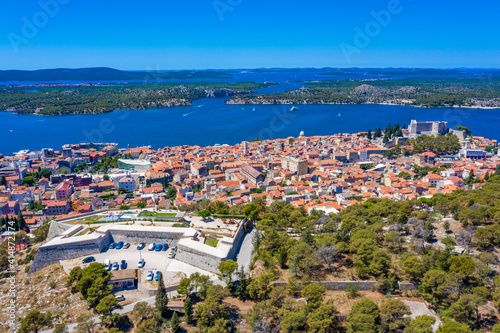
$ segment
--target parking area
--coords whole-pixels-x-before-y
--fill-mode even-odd
[[[128,249],[107,249],[103,252],[93,255],[97,262],[103,263],[108,259],[112,263],[116,262],[120,266],[122,259],[126,261],[127,265],[126,269],[138,269],[140,274],[139,283],[151,289],[156,289],[158,282],[153,279],[153,281],[148,281],[146,276],[148,271],[152,271],[153,275],[158,271],[162,272],[165,286],[178,284],[182,278],[186,277],[195,272],[199,272],[200,274],[209,275],[215,283],[221,283],[215,274],[209,272],[177,260],[167,258],[171,250],[171,246],[165,251],[148,251],[148,244],[141,250],[137,250],[138,243],[130,245]],[[69,273],[73,267],[78,266],[84,267],[89,264],[82,264],[83,257],[67,260],[61,262],[65,271]],[[145,261],[145,266],[139,270],[138,263],[141,258]],[[120,290],[119,294],[124,294]]]

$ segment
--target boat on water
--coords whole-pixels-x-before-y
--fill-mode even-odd
[[[253,107],[252,111],[255,112],[255,107]]]
[[[339,112],[337,116],[340,117],[341,115]]]
[[[293,107],[289,110],[292,111],[297,111],[298,109],[299,108],[295,106],[291,106]]]

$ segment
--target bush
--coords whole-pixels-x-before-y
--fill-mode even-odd
[[[345,290],[350,298],[354,298],[358,296],[359,296],[359,292],[361,289],[359,283],[352,283],[348,285],[348,286]]]

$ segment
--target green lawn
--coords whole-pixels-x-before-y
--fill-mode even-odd
[[[98,220],[102,218],[104,216],[99,215],[95,215],[95,216],[86,217],[82,220],[89,222],[97,221]]]
[[[88,233],[89,229],[87,228],[83,230],[76,235],[76,236],[80,236],[85,234]]]
[[[210,237],[206,237],[205,240],[205,244],[210,246],[215,247],[217,246],[219,240],[218,239],[214,239]]]
[[[177,215],[174,213],[161,213],[147,212],[143,212],[138,216],[144,216],[161,217],[174,217]]]

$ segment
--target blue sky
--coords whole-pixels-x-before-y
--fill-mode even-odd
[[[9,1],[1,4],[2,16],[0,23],[0,69],[26,69],[105,66],[128,70],[282,67],[420,67],[450,68],[455,67],[500,67],[500,44],[498,20],[500,2],[491,0],[476,1],[386,0],[316,0],[311,2],[291,0],[146,0],[142,1],[116,0],[43,0],[39,1]],[[372,13],[383,13],[379,24]]]

